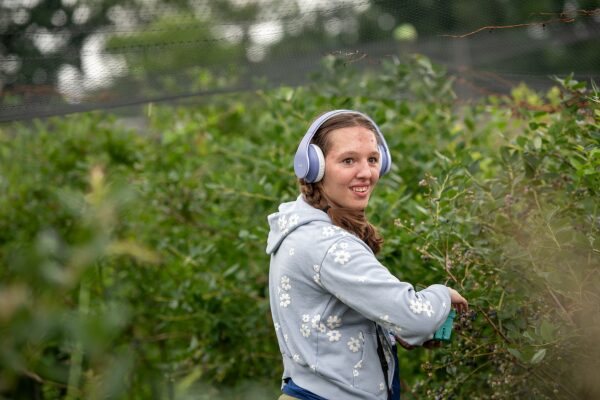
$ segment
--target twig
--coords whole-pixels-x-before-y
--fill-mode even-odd
[[[549,286],[547,283],[543,283],[551,296],[554,300],[555,302],[558,306],[563,312],[573,326],[577,326],[575,322],[573,320],[571,316],[559,300],[555,295],[553,291]]]
[[[552,229],[549,222],[544,215],[543,212],[541,205],[538,198],[537,193],[534,189],[532,193],[537,206],[543,220],[551,235],[554,242],[557,246],[559,250],[562,250],[562,247],[558,241],[553,230]]]
[[[543,381],[547,381],[552,382],[556,384],[561,387],[563,391],[574,399],[579,399],[579,396],[569,390],[568,388],[561,384],[561,379],[556,379],[556,377],[550,376],[544,371],[540,369],[541,370],[531,370],[532,373],[536,376]],[[544,377],[540,376],[540,374],[542,374],[546,376]]]
[[[479,370],[491,363],[492,360],[488,360],[490,361],[487,361],[476,368],[468,375],[464,378],[463,379],[459,379],[459,383],[461,381],[463,381],[463,382],[467,380],[472,376]]]
[[[40,376],[35,373],[31,371],[26,370],[22,370],[24,371],[21,371],[24,375],[34,380],[38,383],[44,383],[44,381]]]
[[[511,342],[503,333],[493,322],[480,306],[475,306],[477,309],[483,316],[498,334],[503,338],[506,343],[511,344]]]
[[[558,22],[563,23],[571,23],[575,21],[575,18],[559,18],[555,19],[552,19],[540,22],[527,23],[508,25],[495,25],[485,26],[478,29],[474,31],[461,35],[439,35],[443,37],[460,38],[464,38],[478,33],[487,30],[492,31],[498,29],[509,29],[525,27],[534,26],[540,26],[544,27],[549,24]]]

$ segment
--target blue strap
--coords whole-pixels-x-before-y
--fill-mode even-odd
[[[291,378],[288,378],[284,387],[283,388],[283,393],[301,400],[328,400],[300,387],[293,382]]]
[[[397,347],[395,344],[393,347],[393,351],[392,351],[394,359],[395,365],[395,370],[392,383],[392,400],[400,400],[400,387],[401,389],[399,371],[400,367],[397,353]]]

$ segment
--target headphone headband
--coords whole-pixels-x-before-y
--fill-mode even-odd
[[[366,119],[374,127],[380,142],[379,147],[381,154],[381,166],[380,175],[387,173],[391,166],[391,156],[386,141],[377,124],[369,117],[361,112],[345,109],[339,109],[327,112],[316,119],[310,126],[299,145],[294,158],[294,169],[297,177],[312,182],[318,181],[317,176],[317,172],[321,166],[317,157],[313,156],[310,148],[312,139],[321,126],[328,120],[336,115],[345,114],[353,114],[358,115]]]

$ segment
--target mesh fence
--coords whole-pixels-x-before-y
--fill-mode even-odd
[[[353,67],[376,70],[387,59],[420,53],[445,66],[456,79],[458,101],[467,101],[482,95],[506,94],[522,82],[536,90],[543,90],[553,84],[551,77],[573,73],[575,80],[598,80],[600,61],[600,12],[597,2],[555,1],[520,2],[516,1],[472,1],[450,2],[442,0],[415,1],[379,0],[203,0],[173,1],[143,0],[62,1],[4,0],[0,7],[0,122],[154,102],[206,97],[214,94],[256,90],[281,85],[298,85],[306,82],[312,72],[318,71],[324,56],[334,55]]]

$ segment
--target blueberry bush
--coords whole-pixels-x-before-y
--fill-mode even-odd
[[[600,97],[594,84],[556,77],[553,89],[538,94],[522,84],[508,96],[490,96],[461,103],[454,94],[452,76],[423,56],[388,61],[375,71],[360,70],[335,57],[324,58],[322,70],[306,86],[277,88],[251,93],[215,96],[192,105],[148,105],[144,116],[147,129],[135,132],[114,115],[96,112],[0,126],[0,399],[198,399],[277,398],[281,364],[268,306],[268,258],[265,253],[266,216],[298,193],[292,167],[293,153],[308,124],[317,114],[332,108],[358,108],[375,118],[386,136],[394,162],[391,173],[381,180],[367,212],[387,240],[379,259],[397,276],[420,287],[439,282],[453,286],[469,299],[471,311],[457,318],[452,341],[438,349],[399,350],[404,398],[459,399],[584,399],[600,397],[598,374],[600,349],[594,342],[600,333],[600,249],[597,238],[600,227]]]

